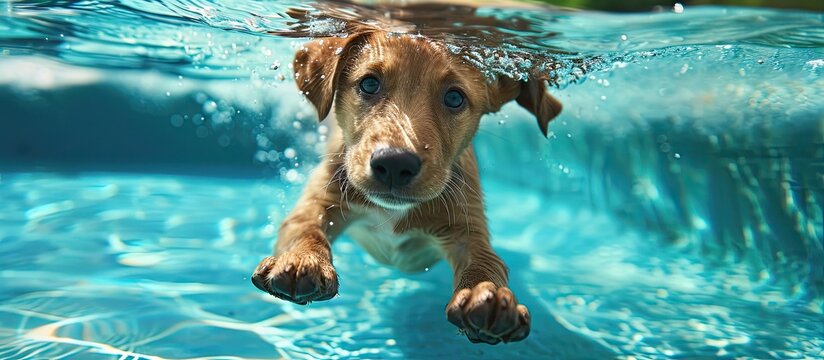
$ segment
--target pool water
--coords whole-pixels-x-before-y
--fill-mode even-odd
[[[164,1],[4,2],[0,8],[0,359],[76,359],[462,358],[655,359],[678,358],[824,359],[824,13],[753,8],[676,6],[659,12],[619,14],[528,6],[481,7],[467,17],[464,7],[440,9],[438,14],[338,2]],[[513,104],[485,117],[476,139],[493,245],[511,269],[511,287],[533,315],[533,331],[524,342],[492,346],[470,343],[445,320],[443,309],[451,294],[451,270],[443,262],[420,274],[407,275],[376,263],[348,237],[336,241],[333,250],[341,285],[338,298],[305,306],[282,302],[253,288],[248,275],[271,250],[278,224],[294,204],[309,171],[318,160],[328,128],[314,118],[314,110],[297,93],[288,65],[305,37],[341,34],[341,18],[351,16],[416,23],[421,34],[441,39],[488,74],[516,76],[531,67],[557,63],[552,93],[566,105],[544,139],[527,113]],[[288,17],[289,8],[308,9],[313,16],[301,23]],[[494,44],[482,43],[469,29],[483,29]],[[487,56],[493,48],[505,57]]]

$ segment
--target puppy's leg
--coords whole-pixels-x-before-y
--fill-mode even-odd
[[[256,287],[278,298],[300,304],[306,304],[313,301],[329,300],[338,293],[338,278],[333,266],[330,240],[336,236],[339,231],[330,231],[330,221],[335,222],[343,210],[339,208],[340,190],[333,175],[338,166],[331,163],[322,163],[313,172],[297,205],[281,224],[273,255],[262,260],[252,275],[252,281]],[[338,222],[336,229],[342,228],[344,224]]]
[[[455,224],[449,227],[449,232],[440,236],[446,256],[454,272],[453,282],[454,292],[451,300],[446,308],[447,319],[459,328],[472,342],[482,342],[493,344],[520,341],[528,336],[530,329],[530,316],[527,308],[519,303],[508,287],[508,268],[492,249],[489,239],[474,156],[470,151],[466,156],[462,156],[462,196],[466,201],[466,206],[454,206],[451,212],[458,215],[453,217]],[[461,225],[463,215],[466,223]]]
[[[520,341],[528,336],[530,329],[530,317],[527,307],[519,304],[515,296],[508,287],[507,268],[489,245],[488,238],[476,233],[471,233],[468,238],[456,241],[454,246],[445,247],[454,272],[454,292],[452,298],[446,308],[446,313],[448,321],[460,328],[470,341],[493,344]]]

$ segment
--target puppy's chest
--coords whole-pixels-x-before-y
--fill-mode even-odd
[[[377,211],[370,209],[358,209],[360,214],[357,220],[350,224],[347,228],[346,233],[361,246],[377,261],[383,264],[393,266],[404,272],[416,272],[425,270],[443,257],[439,246],[435,238],[418,229],[411,229],[399,233],[395,232],[395,225],[405,217],[405,213],[399,211],[395,212]]]

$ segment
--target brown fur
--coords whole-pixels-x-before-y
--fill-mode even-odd
[[[257,287],[279,298],[301,304],[333,298],[338,292],[337,276],[332,263],[331,242],[345,230],[380,262],[408,271],[421,271],[444,257],[453,269],[454,294],[446,308],[447,319],[461,329],[472,342],[495,343],[523,340],[529,334],[530,320],[527,308],[519,304],[508,287],[508,269],[490,245],[474,150],[470,145],[483,114],[498,111],[503,104],[514,100],[537,116],[540,130],[546,135],[547,123],[560,112],[560,104],[547,93],[543,79],[521,82],[502,77],[490,82],[477,70],[445,50],[440,43],[420,37],[389,34],[379,31],[364,31],[345,38],[325,38],[312,41],[299,50],[293,64],[298,87],[317,109],[321,121],[329,115],[332,129],[328,145],[328,154],[313,172],[297,205],[281,225],[274,256],[265,258],[254,272],[252,280]],[[378,146],[402,148],[412,152],[421,158],[421,170],[413,182],[402,189],[390,189],[373,179],[369,167],[369,158]],[[468,105],[457,111],[443,106],[443,95],[450,89],[460,89]],[[364,96],[358,89],[359,80],[368,75],[382,80],[379,96]]]

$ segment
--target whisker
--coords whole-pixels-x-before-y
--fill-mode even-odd
[[[346,182],[345,189],[345,193],[344,200],[347,208],[351,208],[351,204],[349,198],[349,186],[348,182]],[[346,217],[342,215],[344,220],[347,220],[344,218]]]
[[[467,228],[469,228],[469,220],[468,201],[463,191],[462,190],[462,186],[455,181],[455,176],[450,177],[450,193],[452,197],[456,203],[460,203],[460,199],[457,197],[461,196],[463,199],[464,206],[459,207],[458,211],[462,211],[466,220]]]
[[[507,144],[508,145],[516,146],[518,144],[510,138],[503,136],[489,130],[488,130],[480,128],[476,131],[479,133],[482,133],[486,135],[492,136],[495,140],[500,141]]]
[[[343,170],[343,166],[339,166],[335,171],[330,177],[328,182],[327,182],[323,188],[325,192],[328,192],[328,189],[331,184],[336,181],[341,179],[339,177]]]
[[[401,212],[399,212],[393,211],[389,217],[383,222],[378,225],[378,227],[381,227],[391,221],[395,220],[395,218],[400,216]]]
[[[467,187],[474,195],[478,197],[478,199],[482,201],[483,197],[480,191],[473,188],[471,184],[467,183],[464,177],[462,176],[461,175],[461,179],[463,182]],[[462,165],[460,163],[456,163],[457,167],[458,167],[462,174],[466,174],[466,172]]]
[[[464,179],[460,175],[453,172],[449,178],[447,183],[447,187],[448,191],[453,198],[456,203],[460,204],[459,196],[462,198],[464,206],[459,207],[459,211],[463,211],[466,223],[468,233],[471,229],[471,224],[469,214],[469,201],[466,194],[463,190],[466,183]],[[459,179],[462,183],[457,183]],[[457,163],[458,167],[461,166]]]
[[[450,211],[448,204],[445,198],[444,197],[445,193],[445,189],[438,197],[441,201],[447,213],[447,217],[448,225],[450,226],[452,225]]]
[[[457,190],[455,181],[449,180],[447,187],[447,195],[450,200],[450,203],[453,204],[454,210],[453,214],[455,226],[458,224],[458,217],[460,216],[460,212],[466,212],[464,207],[460,206],[460,202],[457,195]]]
[[[328,153],[322,154],[317,157],[320,158],[327,158],[333,156],[340,156],[345,155],[345,152],[330,152]]]
[[[341,175],[344,176],[339,183],[340,196],[339,197],[339,209],[342,220],[346,221],[345,213],[343,209],[345,203],[349,208],[347,199],[348,197],[348,181],[345,180],[345,175]],[[342,172],[345,173],[345,170]]]

